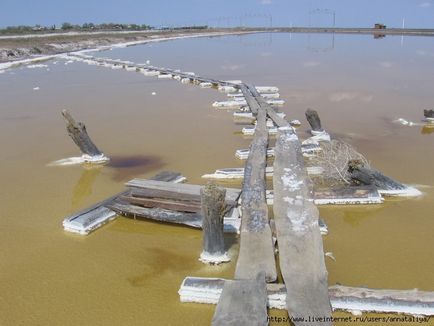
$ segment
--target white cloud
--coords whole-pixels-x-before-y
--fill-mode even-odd
[[[432,4],[429,2],[422,2],[424,3],[420,3],[419,6],[419,7],[426,8],[431,7]]]
[[[268,5],[272,4],[272,0],[262,0],[259,2],[263,5]]]
[[[308,62],[304,62],[303,65],[305,67],[315,67],[320,65],[320,62],[314,61],[306,61]]]
[[[391,68],[394,64],[394,63],[387,61],[382,61],[384,62],[379,62],[379,65],[384,68]]]

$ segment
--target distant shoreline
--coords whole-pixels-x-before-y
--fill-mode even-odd
[[[434,29],[414,29],[388,28],[384,29],[366,28],[331,28],[309,27],[278,27],[274,28],[238,28],[189,30],[157,30],[135,31],[107,31],[85,32],[48,33],[40,34],[12,35],[0,36],[0,63],[9,63],[29,59],[33,59],[37,60],[38,57],[61,54],[104,46],[110,47],[111,45],[123,43],[135,43],[140,44],[157,38],[161,40],[168,39],[179,36],[188,36],[192,37],[205,36],[218,36],[236,34],[267,32],[279,33],[325,33],[348,34],[370,34],[376,37],[382,37],[388,35],[423,36],[434,36]]]

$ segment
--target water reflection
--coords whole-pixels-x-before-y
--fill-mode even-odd
[[[99,165],[93,165],[95,166],[88,165],[84,165],[84,168],[78,181],[73,190],[72,201],[72,208],[75,210],[82,206],[83,199],[92,194],[92,187],[97,177],[101,172],[103,166]]]

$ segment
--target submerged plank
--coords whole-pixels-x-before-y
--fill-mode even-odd
[[[274,192],[274,218],[276,225],[280,265],[287,292],[291,299],[287,301],[287,309],[290,316],[296,319],[309,318],[316,320],[326,317],[331,317],[331,307],[327,289],[327,271],[325,266],[322,239],[319,228],[318,221],[319,213],[312,201],[311,191],[309,188],[310,182],[305,171],[300,143],[292,128],[279,128],[279,136],[275,147],[274,176],[273,180]],[[321,323],[317,321],[305,323],[295,321],[295,325],[331,325],[331,322]]]

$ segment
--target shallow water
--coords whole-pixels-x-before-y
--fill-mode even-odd
[[[250,141],[236,133],[242,128],[233,123],[231,113],[211,109],[212,101],[225,99],[225,95],[213,90],[128,72],[57,60],[47,62],[48,68],[30,69],[23,67],[0,74],[0,179],[3,185],[0,191],[0,325],[180,325],[205,325],[210,323],[214,310],[212,306],[193,304],[180,304],[177,291],[184,276],[233,277],[234,263],[218,267],[206,267],[197,260],[201,250],[201,232],[192,229],[120,218],[87,237],[65,233],[60,225],[63,217],[123,189],[123,183],[136,176],[149,177],[163,170],[181,171],[192,183],[204,183],[199,177],[218,168],[242,166],[234,157],[235,150],[248,147]],[[384,205],[365,207],[322,207],[319,212],[329,225],[329,234],[324,239],[325,251],[333,251],[336,261],[326,258],[330,284],[391,288],[434,290],[434,262],[432,258],[434,219],[434,177],[431,172],[434,160],[433,134],[422,132],[422,127],[410,127],[391,123],[399,117],[419,123],[425,108],[432,108],[434,45],[432,38],[389,37],[375,40],[369,36],[261,34],[255,35],[181,40],[114,50],[95,55],[141,62],[148,60],[154,65],[180,69],[219,79],[239,79],[259,85],[276,85],[287,103],[282,109],[292,119],[301,119],[300,137],[305,137],[304,111],[309,107],[317,109],[327,130],[355,145],[375,167],[405,183],[422,185],[423,198],[387,200]],[[77,120],[85,122],[89,133],[101,150],[113,159],[110,165],[92,169],[75,166],[55,167],[46,165],[50,162],[79,154],[66,132],[60,111],[67,107]],[[230,254],[236,262],[237,242],[229,236]]]

